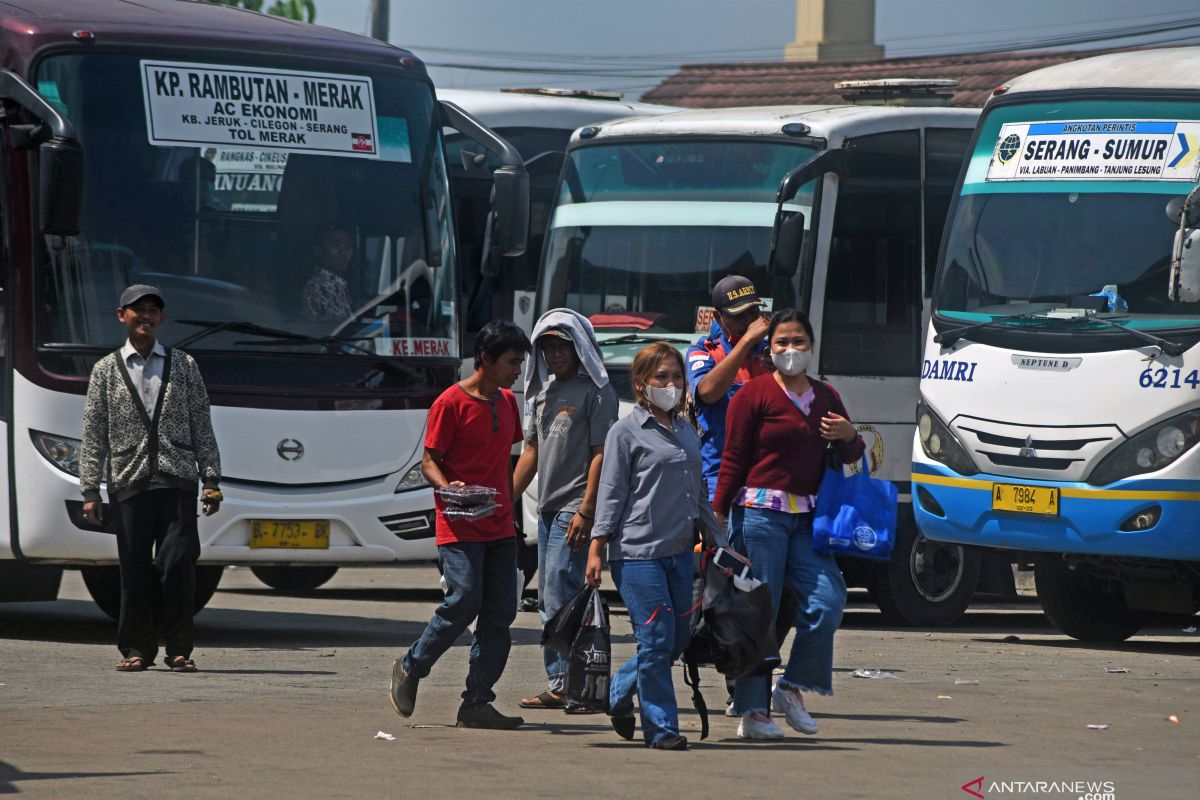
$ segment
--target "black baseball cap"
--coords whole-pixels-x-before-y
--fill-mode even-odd
[[[737,315],[755,306],[761,307],[762,305],[753,282],[743,276],[735,275],[730,275],[717,282],[712,291],[712,297],[713,307],[718,311],[725,314]]]
[[[546,330],[538,337],[539,341],[548,336],[555,336],[573,344],[574,340],[573,338],[564,328],[554,327]]]
[[[165,303],[161,293],[157,287],[143,284],[136,284],[128,287],[121,293],[119,308],[125,308],[135,304],[140,300],[146,297],[151,297],[155,299],[159,308],[165,308]]]

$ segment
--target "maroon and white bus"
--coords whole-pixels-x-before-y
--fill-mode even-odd
[[[79,565],[98,605],[115,613],[119,598],[114,537],[84,522],[78,485],[78,450],[86,382],[94,361],[124,341],[114,310],[122,286],[142,282],[162,288],[168,317],[161,339],[194,355],[206,380],[223,461],[225,503],[219,515],[201,520],[202,564],[197,608],[209,599],[225,564],[245,564],[273,586],[309,589],[341,567],[433,558],[432,496],[418,468],[427,407],[459,373],[461,326],[455,231],[442,135],[443,125],[454,126],[497,155],[493,238],[502,252],[520,253],[528,225],[527,177],[517,151],[459,108],[437,100],[423,64],[409,52],[366,38],[218,5],[170,0],[64,2],[26,0],[0,10],[0,98],[5,103],[0,141],[0,333],[0,422],[6,453],[0,460],[0,599],[44,599],[55,594],[63,565]],[[316,315],[306,296],[336,272],[344,300]],[[333,230],[344,254],[332,264],[321,249]]]

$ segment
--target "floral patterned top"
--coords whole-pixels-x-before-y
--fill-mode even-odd
[[[318,267],[315,273],[304,286],[302,301],[302,309],[305,316],[313,319],[339,321],[345,320],[352,314],[348,281],[344,277],[337,275],[323,267]]]

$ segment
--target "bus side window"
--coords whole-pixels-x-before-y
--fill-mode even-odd
[[[924,296],[930,298],[935,270],[947,216],[960,170],[973,132],[969,129],[925,129],[925,172],[924,195],[925,269]]]
[[[919,132],[915,130],[870,135],[846,142],[853,154],[851,174],[840,179],[828,261],[822,333],[820,340],[822,374],[915,376],[920,359],[921,287],[921,173]]]

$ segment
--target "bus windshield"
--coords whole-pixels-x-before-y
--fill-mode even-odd
[[[381,71],[313,72],[292,64],[242,66],[177,58],[157,60],[127,54],[55,55],[41,62],[35,75],[38,90],[73,120],[86,153],[85,200],[79,236],[46,238],[46,267],[36,277],[38,359],[58,374],[85,375],[97,353],[120,345],[125,335],[113,312],[122,286],[141,283],[161,288],[169,318],[160,335],[166,346],[182,343],[217,375],[209,382],[283,388],[380,387],[407,385],[400,363],[459,358],[454,245],[447,179],[431,87],[424,82]]]
[[[1192,189],[1196,154],[1178,143],[1193,141],[1200,122],[1163,121],[1164,110],[1177,115],[1181,109],[1137,108],[1148,104],[1070,103],[999,109],[984,122],[950,229],[933,299],[936,316],[950,324],[1006,320],[1004,326],[1034,332],[1051,324],[1038,317],[1052,308],[1086,308],[1120,315],[1119,323],[1136,328],[1188,327],[1200,324],[1200,304],[1171,301],[1168,291],[1172,243],[1179,226],[1165,213],[1168,202]],[[1104,330],[1098,323],[1085,329]]]
[[[814,148],[784,143],[743,140],[664,141],[578,147],[569,154],[543,255],[541,307],[569,306],[589,316],[599,336],[645,331],[649,335],[681,334],[693,338],[697,331],[708,331],[712,318],[710,287],[730,272],[749,277],[777,309],[797,303],[794,279],[770,280],[766,265],[776,207],[775,196],[782,177],[814,154]],[[804,187],[789,207],[803,211],[811,224],[814,182]]]

